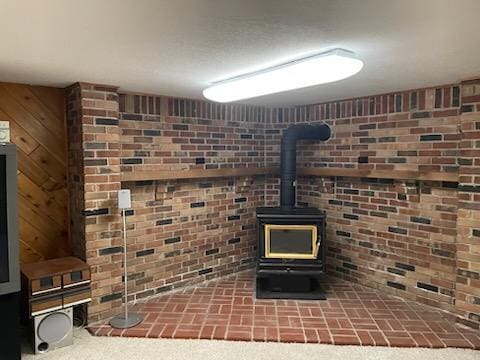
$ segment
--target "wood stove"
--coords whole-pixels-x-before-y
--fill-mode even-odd
[[[257,285],[256,294],[258,298],[326,299],[320,287],[319,277],[325,272],[326,246],[325,227],[325,212],[312,208],[303,208],[295,207],[296,161],[296,141],[300,139],[312,139],[327,140],[330,136],[330,128],[326,125],[312,126],[314,125],[293,125],[285,130],[282,138],[281,157],[281,178],[280,207],[265,207],[257,208],[257,256],[256,281]]]
[[[318,280],[325,270],[325,258],[326,254],[325,237],[325,213],[313,208],[297,208],[285,210],[279,207],[271,208],[257,208],[257,267],[256,271],[257,283],[257,298],[287,298],[310,299],[324,299]]]

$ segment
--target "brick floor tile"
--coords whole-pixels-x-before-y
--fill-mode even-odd
[[[435,333],[429,332],[423,332],[422,334],[427,340],[430,344],[430,347],[435,348],[441,348],[445,347],[445,345],[442,341]],[[414,338],[416,337],[414,336],[413,336]]]
[[[355,335],[356,336],[338,335],[333,335],[333,344],[338,345],[361,345],[361,340]]]
[[[405,328],[401,325],[404,323],[397,320],[391,319],[392,320],[387,320],[387,321],[390,326],[392,330],[397,331],[403,331],[404,329]]]
[[[345,329],[352,329],[353,327],[351,323],[348,319],[338,319],[338,321],[340,328]]]
[[[327,330],[317,330],[317,333],[319,340],[320,343],[329,344],[331,344],[333,341],[332,337],[329,331]]]
[[[177,330],[174,335],[174,338],[181,339],[198,339],[200,335],[200,330],[191,330],[177,329]]]
[[[236,315],[231,315],[230,318],[229,324],[232,325],[241,325],[242,317],[243,316],[239,315],[234,314]]]
[[[354,324],[352,328],[356,329],[357,330],[378,330],[378,326],[375,324]]]
[[[209,314],[205,317],[204,324],[213,325],[227,325],[229,322],[230,316],[228,315],[223,315],[225,314],[219,315]]]
[[[411,333],[411,336],[419,348],[420,347],[433,347],[429,340],[427,339],[423,333]]]
[[[324,318],[312,318],[306,317],[308,318],[302,318],[302,324],[304,328],[326,328],[327,326],[327,324]]]
[[[416,342],[410,336],[400,337],[391,337],[387,336],[387,340],[388,340],[390,346],[395,347],[416,347]]]
[[[147,337],[152,338],[156,338],[160,337],[165,327],[165,325],[153,325],[148,333],[147,332]]]
[[[373,339],[376,346],[388,346],[389,344],[386,338],[382,332],[380,331],[369,331],[369,334],[372,338]]]
[[[357,330],[357,335],[360,340],[361,345],[372,346],[376,345],[374,338],[371,335],[368,331],[364,330]]]
[[[280,338],[280,342],[295,342],[304,343],[306,340],[303,331],[299,333],[282,333],[282,331],[280,331],[279,338]]]
[[[219,326],[215,326],[215,328],[212,337],[213,339],[222,340],[220,339],[225,339],[226,332],[227,330],[227,326],[223,326],[221,325]]]
[[[109,332],[109,336],[122,336],[125,330],[126,329],[112,329],[110,333]]]
[[[326,320],[327,324],[330,329],[340,328],[340,325],[338,321],[339,320],[327,318]]]
[[[172,338],[176,330],[177,326],[178,325],[173,325],[170,324],[166,325],[162,332],[160,336],[163,338]]]
[[[448,347],[467,348],[472,348],[472,344],[468,341],[465,339],[442,339],[442,342]]]
[[[406,338],[410,337],[410,333],[409,333],[405,331],[383,331],[384,334],[387,338],[392,337]]]
[[[266,341],[279,341],[279,329],[276,327],[267,327],[266,330]]]
[[[213,334],[215,329],[215,326],[211,325],[204,325],[201,330],[200,333],[199,338],[202,339],[212,339]]]
[[[267,307],[265,310],[267,316],[277,316],[276,307],[274,306],[270,306],[272,307]]]
[[[254,327],[253,330],[253,340],[256,341],[266,341],[266,327]]]
[[[474,333],[464,333],[463,335],[472,345],[475,349],[480,349],[480,337],[478,334]]]
[[[242,332],[232,331],[229,329],[228,328],[226,338],[227,340],[240,341],[248,341],[252,340],[252,332]]]
[[[144,317],[143,323],[155,323],[157,318],[158,318],[159,314],[160,313],[150,312]]]
[[[375,321],[379,329],[385,331],[391,331],[392,329],[390,325],[387,320],[383,319],[375,319]]]
[[[330,333],[334,336],[340,335],[355,336],[357,335],[356,331],[352,329],[330,329]]]
[[[129,329],[125,329],[125,330],[122,335],[124,337],[146,337],[150,329],[151,328],[141,328],[139,329],[135,328],[131,328]]]
[[[316,329],[304,329],[305,337],[307,343],[318,343],[319,341],[318,333],[317,333]]]
[[[297,328],[302,328],[302,321],[300,317],[289,317],[289,319],[290,327]]]

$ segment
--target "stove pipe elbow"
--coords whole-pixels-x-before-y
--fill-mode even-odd
[[[325,141],[329,139],[331,135],[331,128],[326,124],[318,125],[302,124],[290,125],[286,130],[284,130],[281,142],[281,178],[280,201],[281,208],[293,208],[296,202],[295,198],[296,174],[296,144],[297,140],[318,140]]]

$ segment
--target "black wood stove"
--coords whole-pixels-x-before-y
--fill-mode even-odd
[[[282,138],[281,157],[281,178],[280,207],[262,207],[256,209],[257,217],[257,257],[256,280],[257,285],[256,294],[257,298],[298,299],[326,299],[320,286],[319,278],[325,271],[326,248],[325,225],[325,212],[312,208],[303,208],[295,207],[296,161],[296,141],[302,139],[316,139],[326,141],[330,136],[330,128],[325,124],[317,126],[306,125],[293,125],[285,130]]]

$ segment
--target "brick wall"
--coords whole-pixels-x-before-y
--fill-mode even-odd
[[[119,132],[118,123],[118,97],[116,87],[83,83],[76,83],[69,88],[67,94],[69,161],[69,176],[71,207],[72,239],[76,255],[86,260],[92,266],[92,301],[89,307],[90,320],[94,320],[113,315],[121,305],[121,301],[115,292],[121,280],[122,269],[121,256],[112,256],[102,249],[122,245],[120,216],[117,206],[117,192],[120,188]]]
[[[181,99],[170,99],[165,97],[129,94],[121,94],[120,99],[121,158],[123,172],[150,170],[172,170],[258,167],[264,164],[264,128],[267,115],[264,108],[235,105],[228,105]]]
[[[298,181],[298,204],[314,206],[326,210],[328,218],[328,269],[333,274],[453,312],[471,326],[479,324],[479,278],[477,200],[479,167],[477,150],[479,99],[480,86],[475,82],[465,83],[292,108],[272,109],[136,94],[118,94],[114,88],[83,84],[73,86],[69,97],[71,153],[71,178],[73,193],[86,189],[74,204],[76,208],[71,220],[82,211],[85,235],[85,256],[93,268],[94,300],[90,307],[90,320],[108,317],[119,311],[121,292],[121,244],[119,214],[115,207],[116,190],[122,186],[132,189],[133,207],[128,216],[130,246],[127,250],[131,268],[131,299],[138,299],[173,288],[234,272],[252,265],[255,236],[254,207],[278,204],[278,176],[225,178],[198,180],[142,181],[120,184],[119,173],[149,170],[179,170],[278,166],[281,133],[290,123],[325,122],[332,126],[333,138],[325,143],[301,142],[298,152],[299,166],[381,170],[413,170],[425,173],[433,171],[460,173],[460,183],[404,180],[330,177],[300,177]],[[81,235],[82,225],[76,231]]]
[[[132,298],[141,298],[174,288],[239,271],[253,265],[255,237],[255,208],[264,204],[264,178],[239,177],[230,179],[220,178],[201,181],[143,181],[123,184],[132,189],[133,209],[129,217],[130,229],[129,236],[135,239],[135,245],[128,251],[133,253],[132,266],[133,277]],[[120,94],[121,172],[153,170],[177,170],[255,167],[262,166],[264,159],[263,135],[266,114],[263,108],[234,105],[223,105],[199,101],[133,94]]]
[[[458,314],[460,321],[477,328],[480,322],[479,245],[476,235],[479,225],[477,177],[480,171],[477,146],[480,126],[477,127],[480,86],[475,81],[460,84],[300,107],[289,117],[272,121],[272,128],[266,135],[266,157],[270,164],[278,163],[278,148],[282,129],[291,123],[305,122],[318,123],[325,121],[333,128],[332,139],[322,144],[302,141],[298,150],[298,166],[382,170],[412,170],[427,173],[432,171],[460,173],[460,183],[333,177],[300,177],[298,181],[298,204],[326,209],[328,218],[328,268],[330,273]],[[274,205],[278,181],[272,178],[267,184],[267,200]]]
[[[128,217],[129,235],[132,243],[128,250],[132,257],[130,264],[132,283],[131,293],[134,298],[138,299],[174,288],[239,271],[252,266],[254,254],[255,234],[255,207],[263,205],[264,189],[264,181],[260,178],[239,177],[234,179],[219,178],[206,181],[196,181],[184,180],[180,181],[146,182],[139,184],[129,184],[132,190],[133,208]],[[120,252],[119,247],[108,251]]]
[[[456,296],[456,313],[470,322],[480,324],[480,80],[466,82],[462,84],[462,103],[464,111],[461,116],[461,130],[459,180],[458,197],[458,218],[457,259]]]
[[[83,150],[82,104],[81,103],[81,90],[79,84],[75,84],[66,89],[66,115],[68,143],[68,178],[70,226],[70,232],[73,254],[83,259],[86,259],[85,243],[84,239],[85,233],[85,218],[82,213],[85,208]]]
[[[456,225],[457,197],[456,190],[431,182],[400,181],[367,179],[339,178],[302,178],[299,189],[299,200],[327,211],[328,271],[349,280],[358,281],[373,287],[453,312],[456,263]]]
[[[127,212],[129,244],[127,248],[130,278],[129,288],[130,300],[143,298],[166,290],[242,270],[253,265],[255,237],[255,207],[264,205],[265,182],[262,177],[215,178],[202,181],[144,181],[121,183],[120,172],[155,170],[172,170],[260,167],[265,159],[263,141],[265,121],[270,114],[263,108],[235,105],[220,105],[198,101],[134,94],[118,94],[114,87],[81,83],[70,86],[68,99],[69,119],[70,186],[73,212],[71,218],[77,255],[87,260],[92,268],[93,301],[89,306],[89,320],[94,321],[112,316],[120,311],[122,292],[122,246],[120,213],[116,206],[116,191],[122,187],[132,190],[132,209]]]

